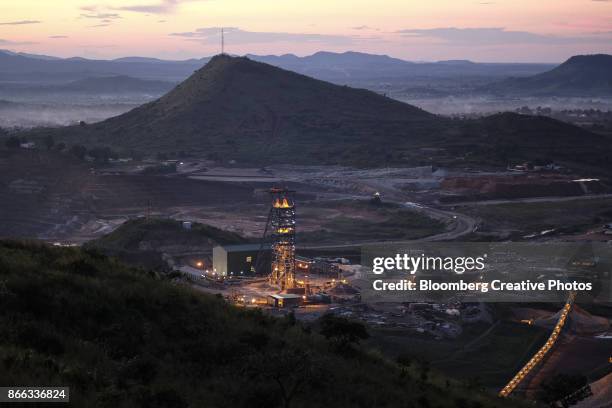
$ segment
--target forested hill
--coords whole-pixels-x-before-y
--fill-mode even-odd
[[[0,241],[0,384],[5,385],[51,385],[71,386],[70,405],[76,407],[148,408],[169,407],[351,407],[510,407],[517,403],[482,394],[431,373],[424,374],[417,364],[403,369],[354,343],[339,343],[337,337],[326,338],[319,334],[317,326],[305,327],[291,318],[271,318],[258,311],[232,307],[219,297],[197,293],[163,276],[144,270],[132,269],[92,251],[75,248],[55,248],[36,243]]]

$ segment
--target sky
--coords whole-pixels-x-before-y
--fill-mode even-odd
[[[0,0],[0,49],[65,57],[78,56],[104,59],[131,56],[142,56],[169,59],[198,58],[220,53],[220,27],[225,27],[226,52],[233,54],[285,54],[308,55],[321,50],[338,52],[355,51],[388,55],[414,61],[465,59],[482,62],[560,62],[575,54],[612,53],[612,0],[300,0],[84,0],[41,1],[37,0]]]

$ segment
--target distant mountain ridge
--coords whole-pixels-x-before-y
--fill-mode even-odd
[[[62,59],[47,59],[35,58],[13,53],[0,52],[0,81],[5,80],[35,81],[40,82],[46,79],[53,81],[58,78],[64,80],[77,80],[95,76],[111,76],[122,75],[145,79],[176,81],[182,80],[204,63],[198,60],[176,61],[165,63],[155,63],[145,59],[130,59],[126,61],[102,60],[94,60],[78,57]]]
[[[20,52],[16,52],[4,49],[0,49],[0,53],[2,53],[10,55],[20,56],[24,57],[29,58],[44,60],[60,60],[61,58],[59,57],[44,55],[28,53]]]
[[[563,63],[549,71],[530,77],[509,79],[491,86],[491,90],[497,93],[539,96],[612,96],[612,55],[601,54],[583,55],[573,56]]]
[[[553,68],[554,64],[513,64],[475,63],[467,61],[412,62],[383,55],[377,55],[350,51],[342,53],[321,51],[309,56],[301,57],[291,54],[277,56],[271,55],[264,56],[248,55],[251,59],[312,76],[319,79],[342,83],[348,80],[364,78],[397,78],[418,76],[433,77],[451,77],[461,75],[481,75],[493,77],[521,76],[532,75]],[[196,70],[209,61],[210,57],[176,61],[134,56],[108,60],[95,60],[78,57],[62,58],[6,52],[0,51],[0,79],[41,81],[46,77],[54,78],[58,77],[76,80],[91,76],[102,76],[125,75],[145,79],[172,81],[184,80]]]
[[[384,65],[393,66],[404,66],[413,65],[413,62],[391,57],[387,55],[377,54],[372,54],[350,51],[339,53],[320,51],[308,56],[300,57],[293,54],[286,54],[278,56],[272,55],[266,55],[260,56],[247,53],[246,57],[254,60],[271,64],[276,61],[279,64],[295,63],[306,64],[313,66],[328,66],[338,64],[344,67],[350,67],[354,68],[363,64],[372,64],[378,66]]]
[[[309,56],[299,57],[292,54],[277,56],[272,55],[260,56],[249,54],[245,55],[250,59],[315,77],[330,78],[339,77],[350,78],[368,76],[397,76],[410,69],[414,63],[383,55],[377,55],[355,52],[336,53],[321,51]]]

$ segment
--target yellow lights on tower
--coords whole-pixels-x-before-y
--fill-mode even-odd
[[[271,273],[269,279],[270,283],[277,286],[282,290],[292,289],[295,285],[295,204],[292,196],[294,192],[287,189],[277,188],[273,188],[269,191],[272,195],[272,207],[268,221],[271,228],[271,246],[272,252]]]
[[[282,200],[277,198],[273,204],[274,208],[292,208],[292,206],[287,199],[288,198],[282,198]]]

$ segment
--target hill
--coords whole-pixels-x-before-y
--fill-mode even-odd
[[[156,218],[149,219],[140,218],[127,221],[114,231],[97,240],[90,242],[87,246],[115,250],[139,250],[146,242],[148,247],[155,247],[162,248],[170,244],[182,247],[197,245],[203,248],[215,245],[229,245],[245,243],[244,238],[237,234],[219,229],[208,225],[197,223],[192,223],[191,228],[187,230],[183,229],[181,222],[177,220]]]
[[[529,160],[539,158],[566,162],[574,167],[587,166],[601,169],[612,155],[610,144],[606,138],[571,125],[545,118],[502,114],[479,120],[455,121],[434,115],[415,107],[369,91],[331,84],[248,59],[220,55],[164,96],[121,115],[92,125],[37,131],[38,135],[52,134],[56,141],[112,146],[117,149],[142,151],[149,154],[186,152],[216,160],[255,164],[290,163],[313,164],[341,164],[374,167],[390,164],[405,165],[438,164],[483,164],[505,167],[509,161]]]
[[[34,243],[0,241],[0,371],[0,383],[6,386],[34,384],[70,386],[71,407],[139,407],[156,408],[277,406],[290,407],[361,407],[438,406],[508,407],[521,405],[516,401],[504,401],[433,373],[422,377],[417,363],[404,369],[357,345],[339,349],[317,332],[317,327],[305,327],[290,318],[270,318],[256,310],[232,307],[218,297],[198,293],[154,273],[127,267],[94,252],[73,248],[53,248]]]
[[[136,150],[146,148],[148,152],[188,151],[208,155],[212,158],[233,159],[243,162],[322,162],[337,161],[345,156],[355,160],[366,160],[373,152],[364,149],[376,144],[379,152],[377,159],[384,159],[384,155],[403,142],[424,138],[443,121],[435,116],[417,108],[368,91],[335,85],[247,59],[221,55],[215,57],[205,66],[164,96],[124,114],[90,126],[65,128],[58,132],[58,139],[69,138],[110,145]]]
[[[491,91],[498,93],[516,95],[545,96],[612,96],[612,55],[602,54],[586,55],[573,56],[562,64],[547,72],[524,78],[514,78],[491,85]]]
[[[495,164],[516,163],[522,160],[552,162],[561,163],[573,169],[609,176],[612,165],[612,147],[608,138],[548,117],[523,115],[512,113],[500,113],[478,120],[466,122],[462,127],[461,136],[447,142],[448,148],[452,150],[459,144],[459,151],[470,152],[465,158],[466,162]]]
[[[167,269],[167,262],[162,258],[164,254],[172,256],[195,250],[199,252],[212,251],[212,246],[239,244],[246,243],[245,239],[238,234],[222,230],[205,224],[193,223],[189,230],[184,229],[181,222],[172,219],[140,218],[127,221],[111,233],[85,244],[86,248],[94,248],[110,256],[114,256],[128,263],[151,268]]]

